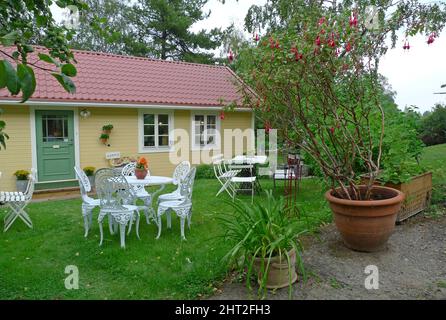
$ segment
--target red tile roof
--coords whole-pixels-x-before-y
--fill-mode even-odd
[[[76,86],[76,94],[68,94],[59,84],[56,79],[47,72],[34,68],[36,74],[37,88],[31,100],[111,103],[197,106],[222,106],[221,99],[227,104],[241,99],[240,87],[241,81],[228,67],[180,62],[168,61],[84,51],[73,50],[77,65],[78,74],[73,79]],[[9,99],[13,98],[6,89],[0,89],[0,99]],[[31,62],[38,60],[34,53],[27,59]],[[48,68],[49,64],[39,61],[37,65]],[[2,50],[12,53],[13,47],[7,48],[3,47]],[[37,51],[42,52],[43,48],[37,47]],[[5,58],[1,52],[0,58]]]

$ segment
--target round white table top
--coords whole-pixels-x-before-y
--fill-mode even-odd
[[[173,179],[171,177],[157,176],[148,176],[147,175],[145,179],[138,179],[134,176],[127,176],[125,177],[129,184],[141,185],[150,186],[162,185],[169,184],[173,183]]]

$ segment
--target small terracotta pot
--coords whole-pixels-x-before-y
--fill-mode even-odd
[[[268,275],[266,281],[266,288],[271,289],[275,289],[282,288],[286,287],[290,285],[290,276],[288,262],[286,256],[282,255],[281,259],[277,256],[271,258],[270,263],[268,270]],[[297,275],[295,266],[296,262],[296,253],[294,249],[293,249],[288,252],[290,257],[291,271],[291,283],[294,283],[297,279]],[[263,274],[261,271],[262,260],[264,260],[264,267],[265,269],[269,259],[255,258],[254,264],[254,268],[258,274],[258,283],[260,284],[262,280]]]
[[[145,179],[145,178],[147,175],[148,171],[146,170],[139,169],[135,169],[135,175],[137,178],[138,179]]]
[[[104,144],[106,144],[107,140],[108,139],[100,139],[100,141]]]
[[[334,196],[332,190],[326,191],[325,196],[329,203],[334,216],[335,223],[343,239],[345,245],[349,248],[357,251],[370,252],[378,251],[383,249],[394,229],[396,218],[404,199],[404,194],[398,190],[391,188],[380,186],[374,186],[371,194],[382,198],[382,200],[366,200],[368,201],[342,199]],[[364,190],[366,186],[360,186],[360,190]]]

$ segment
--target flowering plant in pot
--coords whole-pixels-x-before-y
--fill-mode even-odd
[[[89,166],[85,167],[84,166],[83,170],[85,174],[88,178],[91,186],[93,189],[94,185],[94,181],[95,167]]]
[[[16,170],[18,171],[14,172],[14,176],[16,177],[16,188],[18,192],[25,192],[28,182],[28,178],[30,174],[30,172],[26,170]]]
[[[135,175],[137,178],[138,179],[143,179],[147,176],[148,170],[148,162],[146,158],[142,157],[139,157],[136,163],[135,171]]]
[[[394,4],[390,2],[378,6],[376,19],[371,24],[365,10],[370,1],[360,1],[354,6],[349,2],[326,7],[309,1],[297,1],[302,7],[286,25],[263,37],[256,46],[249,50],[248,71],[244,76],[257,95],[246,89],[245,102],[255,109],[257,115],[263,120],[268,131],[271,127],[278,128],[280,134],[289,145],[294,145],[310,155],[317,164],[330,187],[326,195],[334,215],[334,219],[346,245],[353,249],[363,251],[375,251],[383,247],[394,228],[395,220],[404,197],[399,190],[374,185],[381,167],[383,139],[385,135],[385,113],[380,100],[384,90],[378,70],[380,58],[388,49],[387,37],[391,36],[393,46],[397,40],[396,31],[405,27],[407,36],[419,33],[435,34],[444,27],[445,17],[444,8],[438,5],[422,4],[415,1],[399,1]],[[359,175],[365,172],[370,178],[366,184],[360,184]],[[394,10],[386,11],[392,5]]]
[[[251,276],[255,270],[259,287],[259,296],[265,296],[267,289],[275,289],[288,286],[291,294],[291,285],[297,280],[296,265],[301,276],[305,278],[305,271],[301,257],[302,247],[298,237],[306,231],[299,221],[292,207],[286,205],[283,197],[275,199],[269,190],[266,200],[256,201],[252,205],[239,201],[234,202],[230,201],[226,202],[235,209],[219,218],[222,222],[225,232],[222,236],[224,241],[232,246],[223,259],[230,264],[234,262],[241,272],[246,271],[246,285],[251,290]]]

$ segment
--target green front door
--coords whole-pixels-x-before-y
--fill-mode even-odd
[[[69,111],[35,110],[36,126],[36,143],[38,171],[38,182],[51,181],[75,179],[73,168],[75,164],[74,141],[74,134],[73,111]]]

